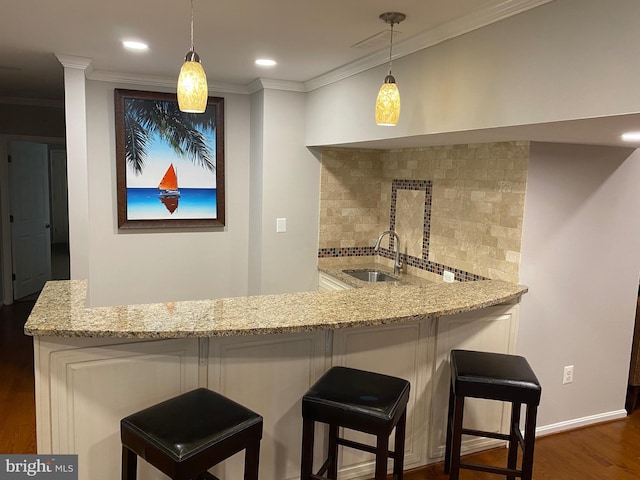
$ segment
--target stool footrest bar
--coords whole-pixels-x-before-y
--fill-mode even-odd
[[[500,433],[483,431],[472,429],[462,429],[461,432],[465,435],[469,435],[483,437],[498,439],[505,440],[510,440],[510,435]]]
[[[517,438],[520,445],[523,450],[525,446],[525,440],[520,429],[518,425],[512,425],[513,433]]]
[[[335,440],[340,445],[368,452],[369,453],[376,454],[377,451],[375,447],[361,443],[345,439],[340,437]],[[389,450],[388,453],[389,458],[395,458],[396,455],[394,451]]]
[[[332,458],[330,457],[326,459],[326,460],[318,471],[316,475],[322,478],[325,473],[327,472],[331,462]]]

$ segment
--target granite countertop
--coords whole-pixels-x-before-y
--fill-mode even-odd
[[[417,320],[470,311],[519,299],[527,291],[527,287],[503,281],[491,280],[448,284],[406,279],[402,282],[381,287],[357,288],[332,292],[308,292],[149,304],[90,308],[85,305],[88,285],[86,280],[52,281],[47,283],[37,301],[25,326],[25,333],[34,336],[57,337],[99,337],[151,339],[269,334],[323,330]]]

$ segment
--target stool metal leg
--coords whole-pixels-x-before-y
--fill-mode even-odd
[[[327,473],[327,478],[331,480],[337,480],[338,464],[338,437],[339,429],[338,425],[329,425],[328,450],[328,459],[329,461]]]
[[[137,455],[133,452],[123,445],[122,450],[122,480],[136,480],[137,476]]]
[[[310,480],[311,478],[313,466],[313,458],[314,432],[315,428],[314,421],[305,417],[303,420],[302,455],[301,462],[301,480]]]
[[[404,460],[405,436],[406,430],[406,409],[405,409],[395,428],[394,455],[393,480],[403,480]]]
[[[454,396],[454,402],[452,428],[451,449],[450,456],[451,454],[449,480],[459,480],[460,460],[462,434],[464,403],[464,396]]]
[[[517,462],[519,446],[519,440],[516,431],[520,429],[519,423],[520,425],[521,403],[512,403],[511,419],[509,436],[508,455],[508,461],[507,466],[511,469],[517,469]],[[515,480],[515,475],[508,475],[506,480]]]
[[[535,432],[537,417],[537,405],[527,405],[525,425],[525,431],[522,466],[522,480],[531,480],[532,478],[533,463],[535,440]]]
[[[260,440],[248,446],[245,451],[245,459],[244,476],[244,480],[258,480],[259,453],[260,451]]]

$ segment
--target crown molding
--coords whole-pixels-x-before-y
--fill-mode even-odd
[[[305,93],[307,92],[304,83],[300,82],[281,80],[262,78],[258,78],[249,84],[247,87],[249,94],[252,94],[265,89],[299,92]]]
[[[55,54],[58,60],[62,65],[63,67],[68,68],[83,70],[87,76],[92,72],[93,68],[93,61],[91,58],[68,55],[60,54]]]
[[[157,87],[176,89],[177,78],[172,78],[147,75],[130,74],[100,70],[94,70],[91,74],[86,77],[90,80],[105,82]],[[235,94],[249,94],[248,87],[241,85],[218,83],[208,83],[209,92],[213,92]]]
[[[555,0],[495,0],[492,4],[481,10],[459,18],[394,45],[394,52],[392,59],[397,59],[438,44],[449,39],[456,37],[553,1]],[[309,92],[387,63],[389,59],[385,49],[361,59],[304,82],[305,91]]]
[[[145,75],[131,74],[93,69],[93,62],[91,58],[82,57],[59,54],[55,54],[64,68],[84,69],[86,78],[90,80],[97,81],[157,87],[176,88],[177,78],[173,78]],[[248,94],[247,87],[238,85],[218,83],[208,83],[209,90],[214,92],[227,93]]]

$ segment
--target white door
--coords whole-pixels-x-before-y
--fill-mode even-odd
[[[50,230],[48,160],[46,145],[27,142],[10,142],[9,153],[11,160],[9,165],[11,235],[14,282],[14,299],[18,299],[38,292],[51,277],[51,245]]]

